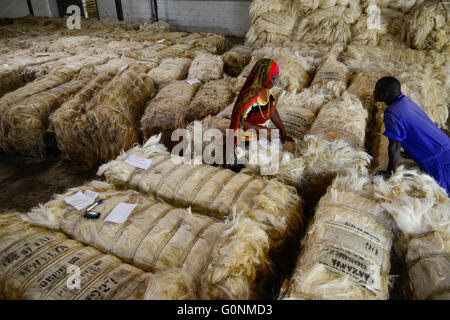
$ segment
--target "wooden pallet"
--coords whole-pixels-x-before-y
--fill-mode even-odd
[[[99,18],[97,6],[96,0],[85,0],[85,4],[88,18]]]

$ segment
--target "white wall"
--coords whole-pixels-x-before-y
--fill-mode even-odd
[[[158,11],[159,19],[166,21],[174,27],[188,31],[196,31],[222,33],[227,35],[244,36],[250,26],[249,9],[250,1],[202,1],[186,0],[158,0]]]
[[[249,10],[250,0],[234,1],[217,1],[212,0],[208,1],[192,0],[157,0],[158,8],[158,15],[160,20],[169,22],[174,29],[196,32],[210,32],[223,33],[227,35],[244,36],[250,26]],[[124,20],[134,21],[138,20],[151,21],[151,0],[122,0],[122,8]],[[96,0],[100,18],[108,18],[113,20],[117,20],[115,4],[115,0]]]
[[[22,0],[6,1],[2,0],[0,3],[0,18],[14,18],[21,17],[29,15],[29,12],[26,0]]]
[[[100,19],[104,19],[107,18],[113,20],[117,20],[117,14],[115,4],[115,0],[97,0],[97,7]]]
[[[151,15],[151,0],[122,0],[122,4],[123,16],[124,20],[130,21],[134,21],[138,20],[143,21],[151,21],[152,16]]]
[[[57,5],[57,1],[55,0],[31,0],[32,8],[33,8],[33,12],[35,16],[39,16],[58,17],[59,15],[58,7]]]

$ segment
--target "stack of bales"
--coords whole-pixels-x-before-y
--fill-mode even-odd
[[[173,131],[178,128],[183,128],[186,126],[185,115],[191,101],[200,87],[200,83],[192,83],[182,80],[172,82],[161,89],[155,97],[146,104],[145,111],[140,121],[140,128],[143,134],[145,140],[158,133],[162,133],[162,141],[166,146],[170,146],[174,143],[171,140]]]
[[[450,10],[449,5],[444,1],[435,0],[431,1],[416,1],[424,3],[415,5],[406,19],[404,38],[411,48],[420,49],[433,49],[441,51],[448,51],[450,48],[449,44],[450,40]]]
[[[359,1],[347,0],[321,0],[319,1],[297,1],[299,10],[301,13],[297,29],[293,37],[295,41],[303,42],[332,44],[337,43],[349,43],[352,36],[352,25],[361,17],[361,9]]]
[[[156,273],[174,271],[181,275],[190,274],[188,292],[194,292],[202,299],[241,299],[269,297],[264,285],[273,275],[270,267],[279,262],[272,257],[301,226],[301,200],[292,187],[286,186],[275,180],[266,180],[206,165],[176,164],[164,146],[158,143],[158,139],[151,138],[144,147],[135,147],[99,169],[99,173],[105,173],[108,183],[95,181],[57,196],[48,203],[34,209],[27,215],[27,220],[34,224],[60,230],[74,238],[108,253],[112,253],[125,261],[145,270]],[[64,204],[65,197],[90,190],[98,193],[103,202],[96,210],[102,214],[99,220],[85,220],[76,209]],[[105,221],[105,217],[119,202],[132,203],[137,205],[125,222],[120,224]],[[124,161],[132,154],[153,160],[148,169],[140,169]]]
[[[388,299],[390,281],[389,277],[393,222],[391,217],[374,197],[374,189],[369,176],[361,176],[353,170],[336,177],[324,196],[320,200],[315,210],[314,218],[307,231],[307,236],[303,241],[299,258],[286,291],[285,299],[346,299],[359,300]]]
[[[252,50],[250,47],[238,45],[233,47],[233,48],[226,52],[222,55],[222,59],[224,63],[224,72],[231,76],[235,77],[239,75],[245,67],[250,61]]]
[[[368,114],[357,97],[345,91],[341,98],[329,102],[322,107],[312,125],[310,130],[301,143],[299,147],[298,154],[302,156],[305,168],[304,175],[305,180],[308,185],[304,190],[305,197],[312,199],[312,203],[325,190],[337,173],[344,172],[350,169],[354,169],[361,174],[366,174],[369,163],[371,158],[365,150],[365,136]]]
[[[284,43],[289,41],[296,24],[297,16],[297,8],[294,2],[290,0],[253,0],[250,6],[250,16],[252,25],[246,35],[246,44],[255,47],[261,47],[268,43],[275,45],[281,45]]]
[[[427,175],[414,170],[408,170],[400,168],[387,180],[376,178],[375,183],[377,196],[381,198],[383,207],[392,215],[398,226],[398,250],[403,256],[408,272],[408,283],[406,295],[410,298],[423,300],[424,299],[449,299],[450,283],[448,275],[450,271],[450,263],[448,258],[450,250],[449,244],[450,234],[448,219],[450,212],[450,203],[445,190],[438,185],[434,179]]]
[[[220,79],[223,77],[224,64],[220,56],[216,56],[212,54],[199,53],[193,61],[189,69],[188,79],[196,79],[203,82],[211,80],[215,80]]]
[[[161,88],[175,80],[181,80],[185,79],[188,73],[189,68],[191,64],[191,60],[186,58],[168,58],[163,60],[159,66],[151,70],[149,73],[158,89]]]
[[[49,117],[63,102],[71,97],[87,83],[94,76],[93,70],[88,68],[98,64],[106,62],[105,57],[92,57],[85,60],[81,59],[71,64],[55,68],[48,74],[32,82],[21,88],[7,94],[2,97],[0,102],[1,114],[0,122],[1,128],[0,143],[3,150],[9,152],[17,152],[38,160],[42,160],[45,156],[48,143],[46,131],[48,126],[48,121]],[[85,68],[80,72],[83,67]]]
[[[331,49],[329,54],[323,58],[321,63],[316,72],[313,80],[311,84],[312,89],[322,88],[330,92],[336,97],[340,97],[341,95],[347,88],[350,76],[350,71],[346,65],[339,61],[339,58],[343,49],[343,46],[337,44]]]
[[[57,60],[64,55],[60,53],[38,53],[34,54],[25,52],[15,52],[13,56],[9,55],[2,55],[0,59],[0,97],[4,94],[14,90],[25,84],[26,80],[25,74],[25,70],[30,67],[38,66],[47,62]]]
[[[91,167],[100,162],[107,161],[116,157],[122,149],[127,150],[140,141],[140,133],[136,122],[142,113],[146,100],[155,94],[154,82],[147,73],[149,67],[139,64],[124,65],[121,69],[105,74],[100,74],[84,87],[81,91],[54,113],[51,119],[54,132],[56,136],[58,147],[68,158]]]
[[[195,292],[191,291],[192,285],[190,276],[178,270],[169,270],[165,272],[146,272],[123,262],[114,256],[110,255],[71,239],[62,233],[38,227],[34,227],[20,219],[19,214],[3,214],[0,219],[0,262],[0,295],[1,299],[54,300],[122,300],[129,299],[133,300],[152,299],[196,299]],[[75,265],[80,269],[80,280],[74,279]]]

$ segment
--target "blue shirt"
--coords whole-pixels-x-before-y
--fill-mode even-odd
[[[439,157],[440,154],[449,154],[445,151],[450,151],[450,138],[441,130],[437,127],[420,107],[413,101],[406,96],[400,95],[388,107],[384,113],[384,122],[386,130],[383,134],[387,137],[400,142],[404,150],[421,166],[429,159]]]

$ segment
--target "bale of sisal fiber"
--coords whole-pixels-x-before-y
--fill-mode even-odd
[[[38,66],[47,62],[59,59],[63,55],[60,53],[50,53],[20,54],[20,52],[14,51],[14,57],[5,56],[1,61],[0,70],[0,97],[4,94],[14,90],[25,84],[27,80],[25,70],[30,67]]]
[[[109,76],[102,80],[101,78],[95,79],[93,83],[88,84],[86,90],[81,90],[79,94],[74,97],[74,102],[68,102],[67,107],[62,107],[60,112],[52,117],[53,121],[57,120],[62,127],[59,132],[64,132],[64,137],[57,138],[59,144],[67,146],[65,157],[92,167],[99,162],[106,161],[117,156],[122,149],[128,149],[140,139],[136,121],[142,112],[145,101],[156,93],[152,80],[147,73],[148,69],[145,65],[132,64],[124,66],[109,82]],[[103,89],[94,82],[101,82],[105,84]],[[82,101],[82,105],[77,104],[78,99]],[[80,95],[87,94],[87,99]],[[87,92],[92,89],[97,92]],[[75,115],[71,114],[75,111]]]
[[[188,45],[194,48],[203,49],[210,53],[215,55],[219,55],[223,53],[225,49],[226,40],[224,35],[208,33],[209,34],[201,34],[201,37],[185,40],[185,38],[181,38],[180,41],[184,44]]]
[[[163,60],[159,66],[151,70],[149,74],[152,78],[158,88],[161,88],[175,80],[181,80],[185,79],[188,74],[188,71],[191,64],[191,60],[186,58],[169,58]]]
[[[251,63],[256,59],[267,58],[273,59],[279,67],[279,78],[277,86],[287,91],[295,93],[301,91],[309,85],[310,81],[310,77],[307,70],[311,69],[308,62],[302,57],[291,50],[279,47],[266,47],[253,51],[252,55],[253,55]],[[248,70],[249,73],[252,70]]]
[[[259,225],[250,219],[242,217],[232,226],[227,229],[220,237],[211,254],[211,262],[203,273],[199,290],[199,299],[254,299],[264,297],[264,293],[261,290],[260,284],[270,271],[271,262],[268,256],[270,244],[267,234]],[[241,257],[237,261],[236,257]]]
[[[88,57],[88,62],[84,60],[79,60],[71,64],[57,67],[52,70],[46,75],[29,83],[22,87],[5,95],[0,98],[0,105],[9,105],[15,102],[33,95],[58,86],[71,80],[81,69],[104,63],[108,60],[108,57],[102,56],[96,56],[92,57]]]
[[[87,107],[94,96],[105,86],[106,86],[117,73],[117,69],[112,69],[108,72],[101,72],[92,80],[87,84],[72,98],[62,104],[60,108],[55,111],[50,117],[50,122],[49,131],[54,132],[58,149],[70,159],[82,159],[84,153],[83,149],[88,148],[83,142],[89,142],[89,138],[83,127],[86,120],[85,114],[87,111]]]
[[[47,300],[122,300],[126,299],[141,300],[145,298],[160,299],[169,299],[196,298],[182,291],[152,291],[150,296],[146,294],[150,285],[154,286],[154,282],[163,282],[167,274],[153,274],[145,272],[121,261],[114,256],[105,254],[94,248],[85,246],[78,241],[69,239],[62,233],[32,226],[28,223],[24,222],[15,213],[0,216],[0,223],[3,227],[0,233],[1,242],[0,249],[0,259],[2,263],[0,270],[0,296],[4,299]],[[79,290],[73,290],[69,284],[76,286],[76,282],[71,279],[74,264],[80,268]],[[190,278],[186,276],[186,284]],[[180,277],[185,276],[179,272]]]
[[[329,141],[333,141],[338,139],[343,140],[351,144],[357,149],[363,149],[365,145],[365,132],[368,115],[367,110],[363,108],[362,104],[356,96],[345,91],[340,99],[331,101],[322,107],[315,120],[308,134],[320,136]]]
[[[90,80],[95,76],[93,70],[82,71],[82,72],[71,81],[12,104],[3,110],[0,120],[0,146],[4,152],[18,153],[37,160],[43,160],[47,152],[47,147],[51,145],[52,141],[46,131],[48,126],[49,117],[64,101],[69,99],[74,95]]]
[[[324,43],[328,44],[341,43],[348,43],[351,39],[351,25],[357,21],[362,13],[358,3],[355,1],[351,1],[349,7],[343,6],[337,6],[315,10],[306,15],[300,20],[296,31],[294,37],[296,41],[312,43]]]
[[[434,78],[430,69],[426,68],[423,70],[411,70],[401,73],[397,77],[401,84],[402,92],[418,104],[433,122],[438,126],[442,128],[446,128],[449,115],[447,101],[449,93],[445,85],[441,80]]]
[[[123,154],[115,160],[101,166],[98,172],[99,176],[104,174],[108,182],[118,186],[132,188],[142,192],[152,194],[165,201],[179,207],[190,207],[197,212],[211,215],[221,219],[232,215],[234,211],[243,212],[253,220],[261,224],[275,246],[280,245],[298,226],[301,216],[301,201],[296,193],[295,188],[287,186],[274,179],[265,180],[245,174],[237,174],[232,171],[204,164],[190,164],[172,159],[168,151],[164,149],[159,142],[160,137],[154,136],[149,139],[143,147],[138,146]],[[136,153],[145,158],[152,159],[152,163],[147,170],[141,170],[125,162],[129,155]]]
[[[189,210],[177,208],[157,201],[151,196],[142,194],[132,190],[118,190],[108,183],[98,181],[94,181],[80,187],[70,189],[65,194],[55,195],[53,199],[45,204],[35,208],[26,216],[26,220],[36,225],[50,227],[62,231],[72,238],[87,244],[107,253],[112,254],[124,261],[144,270],[152,272],[166,271],[177,269],[184,273],[189,274],[194,285],[198,285],[203,271],[207,266],[210,253],[219,235],[223,233],[225,225],[208,216],[194,213]],[[94,210],[100,213],[100,218],[95,220],[83,218],[82,212],[67,204],[64,199],[79,192],[85,193],[89,191],[98,193],[98,198],[104,201]],[[128,203],[137,205],[124,223],[109,222],[107,218],[110,213],[120,203]]]
[[[281,96],[276,105],[276,108],[289,136],[300,141],[307,132],[308,132],[311,125],[315,118],[315,114],[308,107],[304,107],[304,103],[302,99],[305,95],[297,94],[288,94]]]
[[[185,113],[185,121],[190,122],[196,120],[201,120],[209,115],[214,116],[232,102],[234,95],[228,80],[213,80],[209,81],[202,86],[195,95]]]
[[[392,231],[394,224],[391,218],[374,196],[373,186],[369,177],[360,175],[352,170],[336,177],[324,196],[320,200],[315,212],[314,218],[308,229],[306,239],[302,242],[301,252],[287,291],[285,299],[345,299],[358,300],[389,299],[389,286],[390,254],[392,243]]]
[[[246,35],[246,44],[253,47],[261,47],[268,43],[280,45],[289,40],[296,23],[297,17],[297,12],[293,1],[283,0],[270,1],[266,0],[254,0],[250,5],[250,15],[252,24]]]
[[[338,61],[337,58],[342,47],[338,46],[335,46],[327,57],[324,58],[321,64],[317,70],[313,79],[311,83],[311,88],[323,88],[331,92],[337,97],[339,97],[347,87],[349,81],[350,73],[348,67],[344,64]]]
[[[399,228],[401,244],[408,272],[408,287],[412,299],[447,299],[450,288],[450,281],[447,275],[450,270],[450,264],[448,258],[450,250],[449,242],[450,234],[448,219],[450,212],[450,202],[444,189],[439,186],[433,178],[416,170],[407,170],[401,167],[386,181],[380,177],[375,177],[376,193],[381,199],[383,207],[392,215]]]
[[[222,59],[224,63],[224,71],[229,75],[235,77],[239,75],[243,69],[249,62],[251,57],[252,49],[246,46],[239,45],[234,47],[222,55]]]
[[[145,111],[140,121],[140,127],[145,140],[153,135],[162,132],[162,140],[167,147],[172,145],[171,139],[172,133],[175,129],[185,127],[185,113],[192,99],[199,88],[201,84],[197,83],[191,84],[186,81],[174,81],[160,90],[154,98],[148,102],[145,108]]]
[[[409,14],[406,20],[406,23],[404,37],[411,47],[417,49],[433,49],[441,51],[445,51],[449,50],[450,14],[450,9],[444,1],[435,0],[431,1],[426,1],[414,7]]]
[[[197,79],[204,82],[211,80],[215,80],[223,78],[223,71],[224,65],[221,57],[211,54],[199,53],[192,62],[189,68],[188,79]]]

